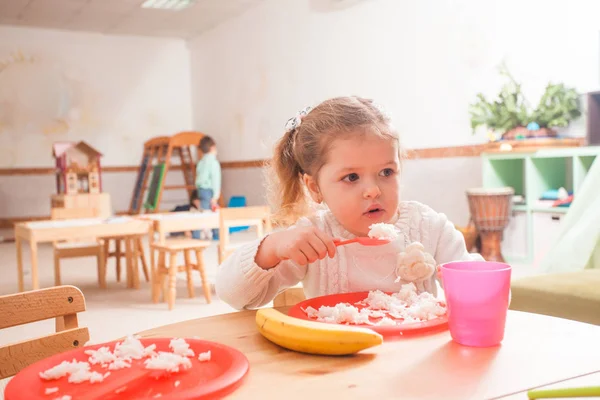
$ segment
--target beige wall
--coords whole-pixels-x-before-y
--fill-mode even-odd
[[[512,73],[523,85],[523,89],[530,102],[536,104],[548,81],[561,81],[582,91],[599,89],[600,64],[599,59],[600,3],[595,0],[485,0],[428,0],[416,1],[378,0],[359,2],[356,6],[336,12],[314,12],[310,0],[267,0],[254,9],[206,33],[189,43],[193,74],[192,89],[195,128],[213,134],[219,141],[221,159],[226,160],[246,160],[269,157],[273,143],[282,135],[285,122],[299,110],[331,96],[356,94],[374,98],[390,111],[407,147],[414,148],[461,145],[487,141],[486,135],[472,137],[467,106],[479,92],[495,96],[503,82],[496,67],[505,59]],[[571,135],[584,135],[583,119],[570,130]]]
[[[0,62],[8,64],[0,72],[0,168],[25,167],[50,167],[55,164],[51,154],[53,142],[84,140],[104,154],[102,165],[135,165],[140,162],[144,141],[155,136],[175,133],[192,128],[189,51],[184,40],[116,36],[0,26]],[[49,215],[50,195],[55,192],[54,176],[0,176],[0,217]],[[115,210],[127,209],[136,174],[104,174],[103,187],[112,195]]]

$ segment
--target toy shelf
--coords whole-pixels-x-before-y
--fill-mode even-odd
[[[541,205],[538,200],[546,190],[564,188],[575,196],[583,183],[592,165],[600,155],[600,146],[591,146],[587,147],[553,148],[529,152],[488,152],[482,154],[483,188],[513,187],[516,195],[525,197],[525,204],[513,204],[511,219],[503,237],[502,250],[505,259],[510,262],[514,261],[537,264],[559,233],[560,222],[568,212],[569,207],[554,207]]]

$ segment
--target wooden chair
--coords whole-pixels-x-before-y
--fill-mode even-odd
[[[273,303],[273,307],[281,307],[292,306],[306,299],[306,297],[302,286],[299,285],[294,287],[289,288],[280,293],[274,298]]]
[[[124,236],[109,237],[105,237],[105,251],[104,255],[106,264],[111,257],[114,257],[116,262],[116,272],[117,282],[120,282],[121,278],[121,258],[126,256],[125,245],[124,241],[128,237]],[[139,256],[146,282],[150,279],[148,266],[143,248],[142,237],[137,235],[134,240],[134,250],[137,258]],[[110,244],[111,240],[114,241],[114,251],[110,251]]]
[[[7,295],[0,296],[0,330],[6,328],[49,319],[56,318],[56,333],[7,345],[0,345],[0,380],[14,375],[24,368],[42,359],[65,351],[84,346],[89,340],[89,332],[87,327],[79,327],[77,313],[86,310],[85,300],[81,291],[73,286],[61,286]]]
[[[256,226],[257,234],[259,238],[272,230],[272,226],[270,218],[271,214],[269,206],[250,206],[248,207],[239,207],[221,208],[219,211],[220,222],[219,233],[219,265],[234,251],[235,247],[230,245],[229,240],[229,228],[243,226]]]
[[[66,258],[73,258],[91,256],[97,257],[98,273],[98,281],[101,288],[106,288],[106,264],[104,254],[104,240],[83,239],[76,241],[72,241],[54,242],[54,249],[55,286],[61,285],[60,260]],[[97,210],[92,208],[52,208],[51,213],[51,219],[56,220],[94,218],[98,216]],[[82,232],[82,237],[86,234]]]
[[[162,291],[163,299],[167,299],[169,310],[173,309],[176,296],[176,273],[186,271],[188,294],[190,298],[194,298],[194,289],[192,275],[192,270],[197,270],[200,274],[204,293],[207,303],[211,303],[211,289],[205,273],[203,255],[203,251],[210,246],[210,242],[195,239],[183,238],[179,239],[167,239],[164,243],[157,242],[151,244],[151,251],[158,250],[158,258],[157,265],[153,273],[152,298],[154,303],[158,303]],[[181,266],[177,266],[177,254],[182,251],[184,255],[185,265]],[[196,257],[196,264],[191,264],[191,252],[194,252]],[[169,256],[169,265],[165,264],[167,255]],[[164,279],[168,276],[168,280]]]

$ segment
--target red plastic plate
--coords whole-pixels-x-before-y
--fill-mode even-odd
[[[317,297],[305,300],[295,305],[288,311],[288,315],[294,317],[306,320],[317,320],[309,318],[303,310],[310,306],[317,309],[322,306],[334,306],[339,303],[348,303],[360,309],[366,308],[365,306],[354,304],[365,300],[368,296],[369,292],[354,292],[352,293],[344,293]],[[438,318],[423,322],[413,323],[405,323],[388,315],[388,318],[394,319],[399,322],[396,326],[376,326],[364,324],[358,325],[350,325],[353,326],[362,327],[371,329],[386,337],[398,336],[402,336],[415,333],[423,333],[447,329],[447,315]],[[372,323],[378,320],[371,318]]]
[[[185,338],[196,355],[190,358],[192,368],[157,378],[151,376],[142,378],[146,381],[136,385],[132,389],[110,395],[107,399],[158,399],[163,400],[176,399],[183,400],[212,399],[224,397],[240,386],[249,369],[249,363],[246,357],[237,350],[215,342]],[[117,380],[126,382],[128,376],[132,377],[139,376],[140,372],[149,371],[144,368],[143,360],[133,360],[131,367],[113,371],[103,382],[93,383],[85,382],[76,384],[67,382],[67,377],[49,381],[39,377],[39,373],[65,361],[88,361],[89,356],[83,352],[90,349],[95,350],[106,345],[112,352],[117,341],[72,350],[41,360],[20,371],[8,384],[5,390],[5,400],[36,399],[52,400],[69,394],[72,400],[85,399],[96,399],[98,395],[105,385],[115,384]],[[156,343],[156,351],[172,351],[169,347],[170,338],[144,338],[140,340],[145,347]],[[198,354],[211,350],[211,360],[202,362],[198,361]],[[92,365],[90,370],[104,373],[109,371],[98,365]],[[47,388],[59,388],[58,392],[48,395],[44,394]]]

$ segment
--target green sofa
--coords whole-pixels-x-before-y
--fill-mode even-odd
[[[512,294],[510,309],[541,314],[600,325],[600,269],[585,269],[579,271],[564,273],[555,273],[544,275],[532,276],[516,280],[511,284]]]

